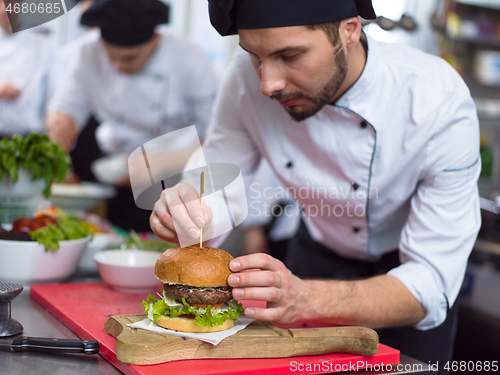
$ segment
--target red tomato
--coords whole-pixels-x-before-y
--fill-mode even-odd
[[[35,219],[44,226],[48,226],[50,224],[58,225],[58,223],[57,219],[47,215],[42,215],[36,218]]]
[[[17,233],[28,232],[32,229],[30,229],[31,220],[25,217],[21,217],[16,219],[13,221],[13,226],[12,231]]]
[[[20,233],[33,231],[40,228],[48,226],[50,224],[58,225],[57,219],[47,215],[42,215],[37,217],[31,218],[22,217],[18,218],[13,221],[13,225],[12,232]]]

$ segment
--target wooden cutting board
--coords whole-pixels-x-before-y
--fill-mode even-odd
[[[172,361],[189,359],[228,358],[271,358],[313,355],[320,355],[330,353],[346,353],[369,356],[376,354],[378,349],[378,335],[374,330],[362,327],[336,327],[289,329],[281,329],[268,322],[256,321],[252,323],[244,329],[225,339],[216,346],[199,340],[128,327],[127,325],[145,319],[145,314],[111,316],[105,324],[105,331],[117,338],[117,344],[116,351],[117,359],[125,363],[141,365],[163,363]]]

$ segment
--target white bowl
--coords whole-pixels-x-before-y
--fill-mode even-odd
[[[142,293],[153,291],[163,284],[155,276],[154,270],[156,261],[161,254],[160,252],[132,249],[134,250],[107,250],[99,252],[94,255],[94,259],[96,263],[101,277],[106,284],[119,291],[131,293]]]
[[[41,194],[45,184],[43,179],[32,181],[32,173],[26,170],[22,169],[18,171],[18,181],[14,184],[8,176],[4,175],[0,184],[0,224],[8,224],[17,218],[23,216],[33,216],[41,200]]]
[[[92,172],[96,177],[98,181],[105,184],[114,185],[121,179],[125,176],[128,170],[128,155],[122,154],[118,154],[100,158],[91,163],[90,167]]]
[[[40,283],[61,281],[72,275],[75,271],[78,263],[86,247],[90,240],[90,236],[84,238],[75,240],[63,241],[59,241],[60,249],[56,251],[46,251],[44,246],[34,241],[16,241],[0,240],[0,281],[17,283],[25,285]]]
[[[95,207],[103,200],[112,197],[116,195],[116,190],[112,187],[90,182],[82,182],[77,184],[56,184],[52,185],[52,194],[49,198],[53,205],[68,210],[86,210]]]
[[[77,267],[77,271],[90,272],[97,272],[97,266],[94,260],[94,256],[97,252],[108,249],[118,248],[124,241],[124,239],[117,235],[113,233],[95,233],[92,240],[88,245],[81,258],[79,262]]]
[[[32,181],[33,174],[29,171],[21,168],[18,172],[18,180],[15,184],[8,176],[4,175],[0,184],[0,198],[32,198],[38,195],[43,191],[45,183],[43,179],[40,179]]]

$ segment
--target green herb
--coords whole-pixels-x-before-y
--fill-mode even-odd
[[[59,220],[59,225],[57,226],[53,224],[38,229],[29,233],[31,239],[45,246],[45,251],[55,251],[59,250],[59,241],[73,240],[77,239],[84,238],[90,235],[90,232],[88,228],[81,224],[81,221],[72,217],[64,217]]]
[[[161,240],[153,240],[141,239],[139,235],[132,229],[129,233],[130,238],[126,242],[126,248],[134,248],[142,250],[162,251],[162,252],[170,248],[179,245]]]
[[[19,170],[24,169],[30,171],[33,175],[32,181],[42,179],[45,181],[43,194],[47,199],[51,193],[51,184],[55,181],[62,182],[70,170],[70,156],[56,143],[51,142],[47,135],[43,135],[36,133],[31,133],[26,137],[16,134],[11,137],[0,140],[0,183],[4,175],[8,176],[15,184],[18,180],[18,174]]]
[[[145,312],[149,317],[151,314],[155,323],[163,316],[170,318],[174,318],[186,314],[194,315],[198,325],[212,327],[216,325],[222,325],[227,319],[231,319],[237,322],[238,318],[244,311],[242,307],[242,304],[235,300],[229,302],[228,308],[213,316],[211,306],[209,305],[204,313],[201,313],[193,308],[186,302],[184,296],[182,299],[183,306],[170,306],[162,299],[158,300],[150,294],[147,299],[148,300],[141,302]]]

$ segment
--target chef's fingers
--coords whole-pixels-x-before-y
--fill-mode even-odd
[[[250,307],[245,308],[245,315],[254,319],[258,320],[275,322],[280,324],[290,323],[287,321],[283,320],[285,315],[285,308],[281,306],[274,307],[270,308],[265,308],[249,306]]]
[[[230,269],[234,272],[240,272],[244,270],[251,269],[257,269],[273,271],[278,271],[286,268],[283,263],[279,260],[267,254],[261,253],[252,254],[239,257],[231,261],[230,265]]]
[[[210,223],[212,221],[213,215],[212,211],[205,203],[202,208],[204,212],[207,224],[208,223]]]
[[[232,293],[233,297],[239,300],[243,300],[264,301],[268,302],[279,303],[283,297],[283,293],[281,289],[275,287],[269,286],[271,287],[257,287],[237,288],[233,288]]]
[[[179,242],[176,233],[168,228],[162,224],[158,218],[158,217],[154,211],[153,211],[150,217],[150,224],[151,228],[155,234],[156,235],[161,239],[170,242],[177,243]]]
[[[162,192],[159,200],[155,204],[153,212],[155,216],[151,215],[150,220],[150,224],[153,229],[157,227],[159,232],[165,235],[172,235],[178,237],[178,228],[176,228],[167,203],[167,195],[172,194],[176,194],[175,191],[169,191],[172,189],[167,189]],[[161,229],[163,226],[167,231]]]
[[[163,190],[161,194],[159,199],[158,200],[155,204],[153,210],[154,215],[155,214],[156,218],[162,225],[167,226],[168,226],[168,220],[170,219],[170,215],[168,209],[167,203],[165,197],[167,193],[167,190]]]
[[[198,193],[196,191],[190,184],[183,182],[177,185],[173,188],[164,190],[162,193],[162,199],[166,204],[165,206],[171,216],[175,228],[175,232],[184,232],[188,234],[188,237],[194,239],[199,238],[200,234],[199,228],[193,220],[197,221],[204,216],[204,212],[200,206]],[[193,206],[199,205],[197,209],[190,208],[194,217],[189,213],[186,204]],[[163,216],[159,218],[163,221]]]
[[[235,273],[231,274],[228,278],[228,284],[234,288],[257,287],[280,287],[282,284],[282,279],[279,273],[268,271],[258,271],[254,272],[247,272]]]
[[[178,189],[180,198],[185,205],[188,213],[193,222],[196,224],[197,228],[201,228],[205,226],[211,219],[212,214],[210,210],[205,203],[202,208],[199,194],[193,186],[185,182],[181,182],[176,186]],[[174,216],[176,220],[178,218]]]

